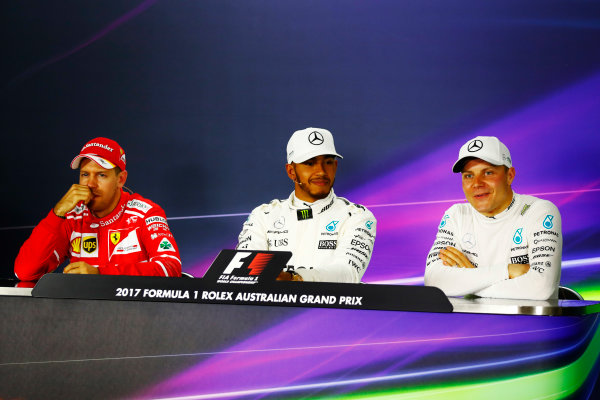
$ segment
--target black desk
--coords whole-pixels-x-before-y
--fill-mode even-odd
[[[244,305],[170,300],[162,301],[73,299],[32,297],[29,289],[5,288],[0,293],[0,344],[0,398],[48,399],[173,398],[248,398],[258,399],[313,398],[353,394],[357,399],[388,395],[394,398],[496,398],[501,392],[503,398],[564,397],[585,398],[592,389],[597,375],[600,340],[597,302],[545,302],[525,305],[508,301],[451,299],[451,310],[422,312],[326,307]],[[201,280],[169,278],[168,284],[185,290],[202,284]],[[419,287],[395,287],[399,297],[405,289],[417,300]],[[114,287],[130,287],[132,280],[112,277]],[[78,280],[77,291],[93,294]],[[335,285],[329,289],[346,291],[349,285]],[[390,288],[374,287],[382,292]]]

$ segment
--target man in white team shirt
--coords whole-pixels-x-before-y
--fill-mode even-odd
[[[278,280],[315,281],[358,283],[365,272],[372,254],[376,232],[376,219],[369,210],[342,197],[336,196],[333,190],[339,155],[335,148],[332,134],[328,130],[317,128],[307,128],[294,132],[288,143],[286,172],[294,184],[294,190],[287,199],[275,200],[254,209],[245,223],[239,236],[237,249],[291,251],[292,255],[286,270],[280,273]]]
[[[458,159],[453,167],[453,172],[462,174],[462,185],[468,204],[455,204],[446,211],[438,228],[436,239],[428,255],[425,273],[425,285],[439,287],[449,296],[461,296],[471,294],[487,297],[542,300],[557,298],[561,269],[562,238],[560,214],[556,206],[550,202],[531,196],[517,194],[511,189],[515,174],[509,151],[506,146],[495,137],[478,136],[464,144],[460,150]]]

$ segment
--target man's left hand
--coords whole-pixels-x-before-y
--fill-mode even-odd
[[[449,246],[444,249],[440,250],[439,255],[440,259],[442,260],[444,265],[453,267],[466,268],[476,268],[465,255],[460,251],[453,247]]]
[[[82,261],[76,261],[78,262],[71,263],[64,268],[63,273],[70,274],[99,274],[98,268],[92,266]]]

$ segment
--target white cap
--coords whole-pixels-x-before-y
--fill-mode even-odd
[[[312,158],[321,155],[333,155],[342,158],[344,158],[335,151],[334,141],[331,132],[325,129],[309,127],[305,129],[294,132],[287,145],[287,163],[300,163]]]
[[[477,158],[497,166],[504,165],[508,167],[512,167],[512,162],[509,150],[498,138],[491,136],[478,136],[471,140],[470,140],[461,147],[458,158],[453,167],[453,172],[457,173],[462,171],[464,164],[464,159],[469,158]]]

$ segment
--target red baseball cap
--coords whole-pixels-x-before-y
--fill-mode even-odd
[[[99,137],[88,141],[82,148],[79,154],[72,161],[70,165],[72,169],[78,169],[82,158],[88,158],[92,160],[101,167],[107,169],[112,169],[118,166],[121,170],[125,170],[126,166],[126,158],[125,153],[121,146],[115,141],[107,138]]]

